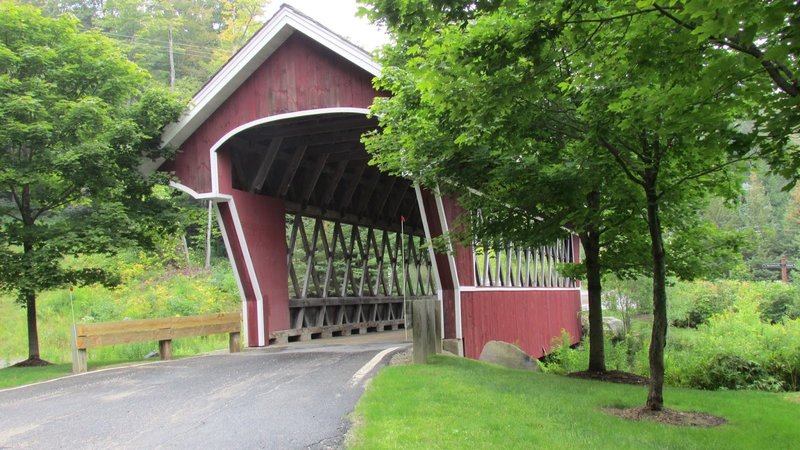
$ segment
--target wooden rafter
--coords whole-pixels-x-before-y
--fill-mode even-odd
[[[289,161],[278,189],[277,195],[282,198],[286,196],[293,180],[300,166],[308,146],[304,144],[297,147],[293,153],[291,158]]]
[[[255,176],[249,188],[249,192],[256,192],[257,190],[261,190],[266,180],[268,174],[277,156],[284,138],[277,137],[271,140],[257,171]]]

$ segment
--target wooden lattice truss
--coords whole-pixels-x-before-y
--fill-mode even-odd
[[[548,288],[570,288],[576,286],[575,281],[558,273],[558,264],[574,262],[573,239],[569,236],[557,241],[553,244],[536,248],[516,246],[512,244],[500,245],[474,244],[475,278],[477,286]]]
[[[404,325],[403,306],[405,300],[435,295],[435,281],[428,252],[424,247],[424,238],[397,232],[309,217],[296,214],[287,218],[288,253],[287,258],[290,293],[290,328],[288,336],[347,335],[353,332],[361,333],[372,330],[397,329]]]

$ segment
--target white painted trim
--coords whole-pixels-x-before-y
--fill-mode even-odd
[[[199,193],[187,186],[177,182],[171,181],[169,184],[169,186],[179,190],[191,196],[195,199],[200,200],[210,200],[213,202],[226,202],[231,200],[233,198],[229,195],[210,192],[204,193]]]
[[[461,287],[461,291],[466,292],[479,292],[512,291],[518,292],[527,291],[580,291],[580,288],[577,287],[573,288],[547,288],[545,287],[541,288],[519,287],[485,287],[465,286]]]
[[[249,346],[248,319],[246,299],[245,292],[232,249],[232,248],[222,216],[221,212],[216,201],[215,203],[215,209],[218,223],[231,267],[236,281],[240,296],[242,307],[242,314],[243,320],[241,336],[245,339],[245,346]]]
[[[163,145],[177,148],[265,61],[272,55],[288,37],[295,32],[302,33],[373,76],[380,75],[381,65],[374,61],[371,55],[315,21],[291,8],[284,5],[278,11],[214,76],[211,80],[196,93],[191,102],[192,106],[178,121],[167,127],[162,135]]]
[[[432,243],[432,238],[429,226],[421,189],[418,183],[414,182],[414,187],[416,194],[419,209],[425,235],[428,242],[428,250],[431,263],[431,267],[435,275],[434,277],[437,285],[437,298],[441,308],[442,314],[440,314],[440,324],[442,332],[444,332],[444,311],[442,285]]]
[[[323,108],[299,111],[275,115],[257,119],[241,125],[228,132],[211,146],[210,151],[210,162],[212,189],[214,193],[219,193],[219,178],[217,154],[217,150],[232,137],[245,130],[268,123],[299,118],[314,116],[345,114],[362,115],[367,115],[370,113],[369,109],[348,107],[336,107],[334,108]]]
[[[459,281],[452,242],[448,236],[447,242],[448,250],[448,259],[452,275],[454,286],[455,319],[456,323],[456,339],[463,340],[461,301],[461,287]],[[435,195],[436,204],[442,230],[446,236],[449,232],[449,228],[444,209],[442,198],[437,187]]]
[[[236,207],[235,203],[232,198],[229,203],[236,233],[243,255],[253,291],[256,298],[256,302],[258,334],[258,346],[262,346],[266,345],[265,337],[264,306],[263,296],[260,287],[255,271],[254,266],[244,234],[243,228]]]
[[[242,330],[242,335],[245,341],[245,346],[249,346],[248,337],[248,316],[247,312],[245,291],[243,285],[237,266],[225,225],[219,208],[218,203],[223,202],[233,202],[232,196],[225,194],[203,193],[199,193],[185,185],[173,181],[168,184],[174,188],[186,193],[196,199],[202,199],[211,200],[214,204],[218,223],[229,260],[239,292],[242,305],[242,315],[243,319]]]

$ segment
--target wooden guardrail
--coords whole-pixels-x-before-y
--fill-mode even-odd
[[[155,319],[133,320],[88,324],[78,324],[76,328],[76,342],[77,352],[73,352],[73,373],[87,372],[88,348],[103,346],[153,341],[159,341],[159,352],[162,360],[169,360],[172,356],[171,340],[177,338],[210,335],[224,333],[229,333],[230,337],[229,347],[231,352],[239,352],[241,348],[241,313],[220,313],[203,315]]]

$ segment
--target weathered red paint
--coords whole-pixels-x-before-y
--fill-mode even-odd
[[[264,303],[264,316],[266,331],[289,329],[289,302],[286,234],[285,225],[285,206],[282,200],[266,196],[235,190],[233,196],[252,261]]]
[[[305,36],[295,32],[243,83],[228,98],[181,146],[173,167],[181,182],[198,192],[207,192],[211,190],[209,159],[209,149],[228,132],[239,126],[258,119],[285,113],[322,108],[345,107],[368,108],[378,94],[372,86],[371,75]],[[220,184],[221,192],[225,185]]]
[[[516,344],[527,353],[537,358],[549,352],[553,339],[561,335],[563,329],[571,336],[571,343],[577,343],[580,339],[580,321],[577,314],[580,310],[580,294],[578,289],[563,289],[561,290],[461,291],[464,352],[467,357],[478,358],[485,344],[491,340],[499,340]]]
[[[379,93],[373,89],[370,74],[300,33],[294,33],[204,121],[182,145],[176,158],[163,166],[162,170],[174,170],[181,183],[200,193],[211,192],[210,150],[224,136],[237,127],[259,119],[285,113],[324,108],[347,107],[368,108]],[[445,338],[454,338],[456,334],[455,305],[459,300],[462,307],[462,327],[466,356],[476,358],[487,340],[497,339],[517,343],[533,356],[540,356],[549,349],[551,340],[565,329],[576,340],[579,336],[579,319],[580,302],[578,290],[460,291],[460,301],[458,288],[474,286],[474,266],[472,249],[455,246],[455,275],[446,254],[435,254],[442,291]],[[218,206],[242,286],[248,323],[248,345],[258,344],[257,296],[246,263],[250,261],[264,301],[264,337],[272,331],[289,328],[288,279],[286,260],[285,207],[281,200],[232,189],[230,157],[224,144],[217,153],[218,183],[220,193],[232,196],[245,242],[240,242],[236,232],[236,219],[231,204],[220,202]],[[442,224],[434,195],[423,190],[423,203],[432,236],[439,236],[446,227],[453,228],[464,211],[454,199],[442,199],[446,224]]]
[[[245,302],[247,326],[247,339],[248,345],[253,346],[257,344],[258,340],[258,330],[256,298],[248,272],[241,244],[236,233],[235,223],[229,203],[222,202],[217,204],[231,250],[232,255],[240,281],[241,281]]]
[[[441,288],[443,323],[444,321],[443,337],[447,339],[456,339],[455,299],[455,285],[450,267],[449,259],[446,253],[436,252],[434,255],[438,271]],[[441,236],[443,231],[436,203],[435,197],[430,191],[423,189],[422,194],[423,203],[428,224],[431,236]]]

